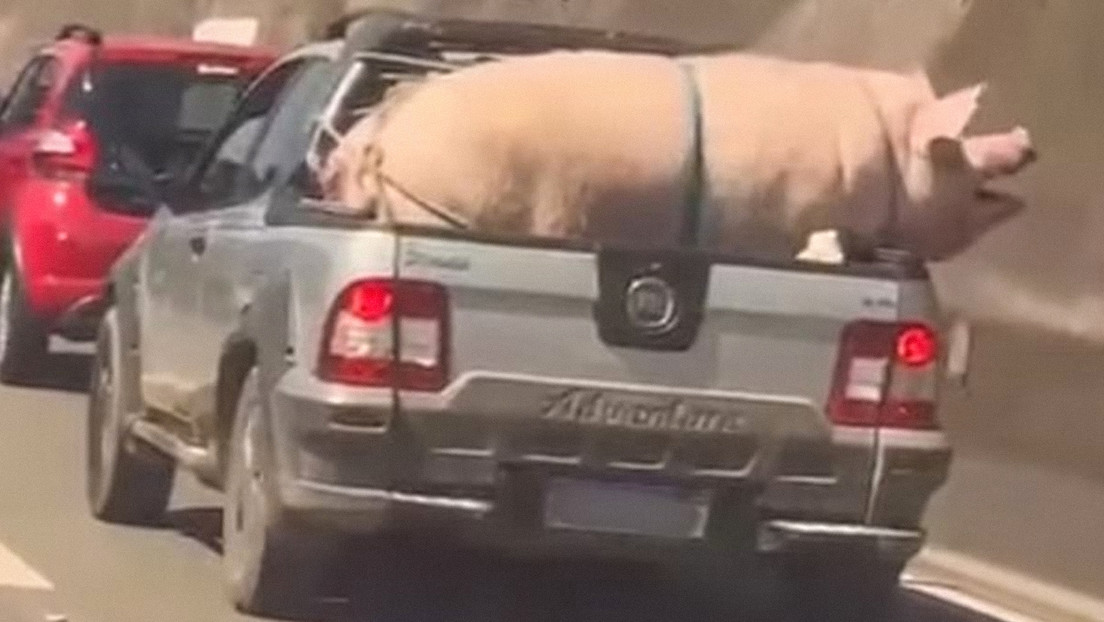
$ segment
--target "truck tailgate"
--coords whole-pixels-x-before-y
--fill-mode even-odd
[[[833,477],[833,429],[825,415],[843,326],[858,319],[897,321],[900,285],[893,280],[732,264],[694,253],[594,252],[506,245],[469,240],[401,235],[396,268],[401,279],[432,281],[447,287],[450,309],[450,382],[441,394],[399,390],[401,412],[434,415],[416,418],[428,443],[446,451],[495,451],[501,460],[740,480]],[[860,469],[868,469],[873,442],[861,449]],[[781,463],[796,447],[798,458]]]

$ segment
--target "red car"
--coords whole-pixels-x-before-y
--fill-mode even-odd
[[[91,29],[65,28],[55,41],[39,50],[21,72],[0,108],[0,243],[3,273],[0,289],[0,381],[32,380],[42,369],[51,333],[78,340],[90,339],[97,313],[97,296],[109,266],[142,231],[155,206],[156,186],[184,169],[230,112],[243,88],[276,58],[274,51],[163,38],[104,38]]]

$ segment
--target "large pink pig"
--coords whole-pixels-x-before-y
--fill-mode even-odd
[[[891,243],[933,260],[950,256],[1023,208],[1018,198],[986,189],[987,180],[1016,173],[1034,157],[1026,130],[964,139],[961,134],[976,109],[980,86],[938,100],[923,73],[906,75],[740,54],[679,59],[592,51],[551,53],[482,64],[429,80],[355,126],[326,173],[338,197],[353,210],[379,209],[384,217],[406,222],[436,223],[504,233],[581,237],[642,245],[674,245],[693,210],[699,210],[698,238],[703,245],[769,259],[795,256],[814,231],[835,230],[850,249]]]

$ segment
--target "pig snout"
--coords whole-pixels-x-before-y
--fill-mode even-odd
[[[1038,156],[1027,130],[1021,126],[1009,132],[971,137],[963,140],[963,149],[967,160],[975,171],[985,179],[1013,175],[1036,160]]]

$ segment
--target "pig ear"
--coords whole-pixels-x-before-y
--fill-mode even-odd
[[[924,105],[917,113],[911,128],[911,143],[914,148],[924,148],[935,138],[956,138],[961,136],[978,108],[978,100],[987,88],[984,83],[954,92]]]

